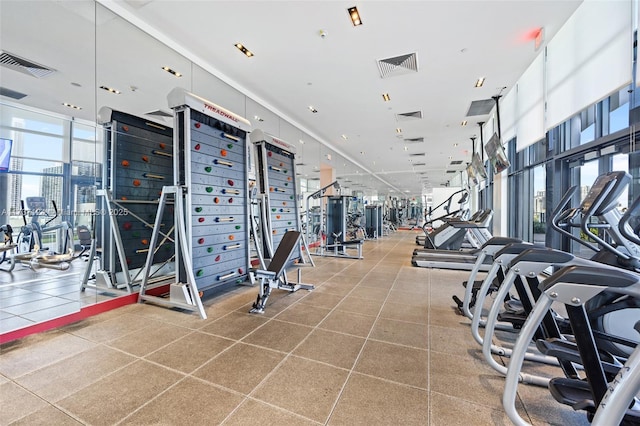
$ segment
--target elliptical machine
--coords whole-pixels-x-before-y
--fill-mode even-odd
[[[26,200],[27,209],[25,209],[25,203],[21,200],[22,214],[24,224],[21,228],[16,241],[17,245],[17,253],[24,254],[33,252],[36,246],[42,251],[50,251],[57,254],[63,254],[67,252],[72,248],[73,242],[73,231],[71,226],[68,222],[64,221],[57,225],[49,226],[58,216],[58,210],[55,201],[51,200],[54,211],[54,216],[50,217],[46,209],[46,201],[44,197],[27,197]],[[61,240],[58,244],[57,250],[51,250],[47,247],[43,247],[43,234],[49,233],[57,230],[61,230]],[[50,218],[41,226],[39,219],[42,216]],[[31,217],[31,221],[27,222],[27,212]]]
[[[13,240],[13,228],[8,224],[0,226],[0,237],[2,240],[2,244],[0,244],[0,265],[7,261],[10,263],[8,269],[0,268],[0,271],[11,272],[15,266],[15,262],[13,256],[10,254],[16,249],[17,245]]]

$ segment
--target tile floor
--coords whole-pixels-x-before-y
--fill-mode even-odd
[[[87,288],[84,292],[80,293],[80,284],[84,271],[88,264],[82,259],[76,259],[71,264],[69,269],[65,271],[60,271],[45,269],[35,271],[17,264],[12,272],[0,271],[0,334],[27,327],[48,320],[53,319],[79,311],[82,307],[112,298],[123,292],[118,291],[108,292],[93,288]],[[3,269],[9,269],[8,260],[0,266]]]
[[[416,233],[401,230],[381,240],[365,242],[363,260],[315,258],[316,268],[303,268],[302,280],[316,285],[315,291],[290,293],[274,290],[264,315],[247,313],[257,293],[257,288],[239,287],[206,302],[208,318],[202,321],[198,316],[147,304],[130,305],[51,331],[0,346],[0,424],[34,425],[113,424],[154,425],[324,425],[510,425],[501,405],[502,379],[481,361],[480,351],[469,335],[469,322],[452,309],[451,294],[461,294],[461,282],[469,273],[415,268],[410,263]],[[586,425],[586,417],[556,403],[546,389],[520,386],[519,412],[533,424]]]

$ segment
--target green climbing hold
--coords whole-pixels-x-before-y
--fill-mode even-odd
[[[208,166],[206,166],[205,169],[206,172],[210,172],[212,171],[212,167]]]
[[[230,144],[227,145],[228,150],[229,149],[232,149],[234,145],[230,143]]]
[[[240,225],[236,225],[235,228],[236,229],[238,230],[242,228],[241,227]]]
[[[196,207],[195,210],[196,212],[200,212],[202,211],[202,207]]]
[[[213,247],[208,247],[207,250],[208,253],[212,253],[213,251]]]
[[[204,271],[201,269],[196,272],[196,276],[200,277],[201,276],[204,274]]]
[[[210,193],[214,190],[213,189],[212,187],[206,187],[206,192]]]

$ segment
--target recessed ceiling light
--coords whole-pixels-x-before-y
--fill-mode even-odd
[[[341,137],[345,140],[349,139],[348,138],[345,134],[342,134]]]
[[[402,129],[400,128],[396,128],[396,132],[398,133],[402,133]]]
[[[404,146],[404,150],[407,151],[408,151],[408,147],[406,146]]]
[[[65,102],[63,102],[62,105],[64,105],[64,106],[78,110],[81,110],[82,108],[78,106]]]
[[[249,51],[245,46],[240,43],[236,43],[234,46],[238,49],[244,54],[248,57],[252,57],[254,56],[253,52]]]
[[[260,122],[263,122],[264,120],[264,119],[256,115],[255,114],[254,119]]]
[[[302,139],[299,140],[300,144],[305,144],[304,140],[300,140]]]
[[[100,89],[102,89],[111,93],[118,94],[122,93],[120,91],[113,88],[108,87],[104,86],[100,86]]]
[[[362,25],[362,21],[356,6],[347,9],[351,20],[354,26],[357,26]]]
[[[386,102],[390,101],[390,95],[387,93],[383,93],[382,96],[384,101]]]
[[[481,77],[476,81],[475,86],[477,88],[479,88],[483,86],[485,79],[485,77]]]
[[[459,124],[462,126],[466,126],[468,122],[466,121],[468,120],[464,120]]]
[[[319,111],[316,108],[311,105],[307,108],[313,113],[317,113]]]
[[[162,69],[172,74],[176,77],[178,78],[182,77],[182,75],[181,73],[174,70],[167,66],[163,66]]]
[[[457,147],[458,145],[458,143],[454,143],[454,147]]]

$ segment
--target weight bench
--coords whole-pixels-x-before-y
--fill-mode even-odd
[[[355,240],[337,241],[333,244],[329,244],[324,246],[327,251],[322,253],[323,256],[341,257],[346,258],[362,259],[362,246],[364,241],[360,239]],[[353,255],[347,254],[347,248],[357,248],[357,255]]]
[[[260,290],[256,301],[250,311],[252,313],[264,313],[264,309],[272,288],[276,288],[292,292],[302,289],[311,290],[315,288],[313,285],[288,282],[285,271],[287,265],[295,249],[298,245],[302,234],[298,231],[287,231],[284,235],[267,269],[265,270],[256,270],[254,273],[255,278],[260,280]]]

